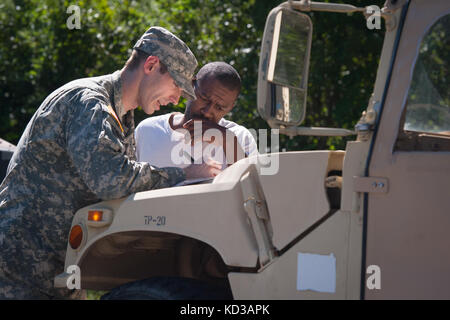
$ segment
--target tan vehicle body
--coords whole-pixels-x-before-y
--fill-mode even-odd
[[[272,153],[242,160],[229,167],[208,184],[182,186],[133,194],[124,199],[102,202],[79,210],[74,217],[73,226],[80,225],[84,231],[81,246],[75,251],[68,244],[65,266],[78,265],[81,269],[81,288],[107,290],[127,282],[157,276],[177,276],[230,285],[234,299],[450,299],[450,152],[448,136],[423,135],[427,139],[436,139],[445,146],[441,151],[417,151],[398,148],[405,104],[420,44],[429,27],[440,17],[450,14],[450,4],[447,0],[413,1],[387,2],[383,13],[389,20],[372,97],[358,125],[356,140],[348,142],[345,151],[312,151]],[[299,253],[335,257],[335,287],[333,292],[298,288],[298,277],[301,272],[298,260]],[[262,175],[261,162],[278,156],[279,170],[275,175]],[[379,266],[380,288],[369,288],[367,267]],[[104,223],[88,221],[88,210],[105,210]],[[55,277],[55,286],[64,287],[69,274],[63,273]],[[259,99],[265,99],[265,88],[258,85]],[[331,174],[340,183],[336,186],[328,179]],[[287,129],[275,123],[276,128]]]

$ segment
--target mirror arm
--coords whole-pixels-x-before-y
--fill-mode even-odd
[[[295,1],[289,0],[288,3],[281,4],[282,7],[286,7],[302,11],[318,11],[339,12],[344,13],[361,12],[365,12],[366,8],[357,7],[352,5],[347,4],[325,3],[318,2],[314,2],[307,0]]]
[[[283,3],[279,6],[300,11],[308,12],[311,11],[323,11],[330,12],[347,13],[360,12],[364,15],[367,20],[371,16],[371,12],[373,12],[368,9],[372,6],[362,7],[357,7],[352,5],[346,4],[329,3],[313,2],[309,0],[302,0],[298,1],[288,0],[288,2]],[[392,13],[393,9],[388,7],[381,8],[380,16],[384,18],[386,22],[386,27],[389,32],[394,28],[396,23],[394,14]]]
[[[276,85],[272,83],[270,83],[271,99],[271,112],[270,116],[273,118],[275,118],[276,114],[276,101],[275,97],[276,91]]]
[[[301,135],[304,136],[347,136],[356,135],[356,132],[351,130],[340,128],[313,127],[289,127],[285,128],[281,127],[279,130],[280,133],[292,137]]]

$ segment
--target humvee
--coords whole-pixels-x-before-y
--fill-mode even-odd
[[[110,290],[109,299],[131,298],[137,292],[141,297],[158,299],[173,298],[220,297],[213,294],[218,287],[235,299],[450,299],[450,131],[449,60],[450,2],[446,0],[389,0],[379,12],[373,7],[359,8],[351,5],[302,1],[288,1],[273,9],[268,16],[261,47],[258,81],[258,111],[273,129],[290,136],[301,135],[354,136],[354,140],[347,142],[345,150],[300,151],[262,154],[238,161],[207,183],[140,192],[122,199],[101,202],[81,209],[75,214],[70,232],[65,263],[66,271],[55,277],[55,287],[66,287],[71,280],[70,266],[80,267],[82,289]],[[335,12],[361,12],[366,18],[361,27],[384,18],[386,31],[372,96],[353,131],[336,128],[298,128],[305,116],[310,52],[313,27],[307,11]]]

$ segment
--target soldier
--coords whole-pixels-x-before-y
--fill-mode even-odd
[[[136,192],[171,186],[187,178],[210,177],[220,171],[218,166],[194,165],[184,168],[157,168],[135,159],[134,124],[133,109],[140,105],[148,115],[169,103],[177,103],[181,94],[190,99],[196,99],[191,83],[197,62],[191,51],[181,40],[165,29],[152,26],[136,43],[131,57],[122,70],[104,76],[75,80],[56,90],[45,99],[28,124],[10,161],[6,177],[0,187],[0,299],[40,299],[72,297],[81,297],[81,292],[53,289],[53,277],[63,271],[67,237],[74,213],[82,207],[104,200],[120,198]]]

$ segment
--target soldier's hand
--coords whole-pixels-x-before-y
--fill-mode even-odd
[[[219,163],[215,161],[209,161],[211,162],[200,164],[193,164],[185,168],[184,169],[185,174],[187,179],[205,178],[214,177],[220,173],[221,171],[222,165]]]

